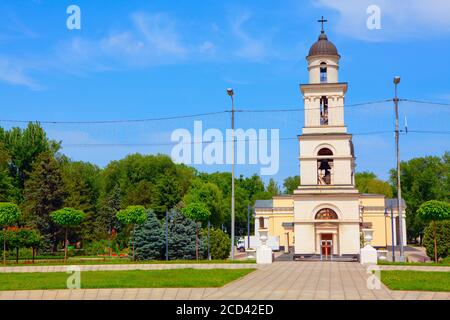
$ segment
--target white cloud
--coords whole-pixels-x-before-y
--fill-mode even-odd
[[[253,37],[248,33],[243,30],[243,26],[251,17],[250,13],[246,12],[241,12],[232,20],[231,25],[231,29],[233,33],[237,38],[240,42],[240,47],[234,52],[237,56],[248,59],[258,61],[262,61],[266,58],[267,54],[267,49],[265,44],[263,40]]]
[[[160,13],[154,14],[136,13],[132,15],[132,19],[137,29],[144,37],[149,45],[159,54],[169,54],[177,56],[183,56],[187,51],[184,45],[180,42],[178,32],[176,29],[176,23],[174,19],[165,14]]]
[[[40,90],[43,88],[35,82],[31,77],[27,75],[25,69],[27,68],[20,61],[14,60],[4,57],[0,57],[0,81],[2,81],[9,84],[14,85],[24,86],[32,90]]]
[[[450,33],[450,1],[446,0],[404,0],[400,1],[386,0],[314,0],[314,4],[319,7],[331,9],[337,11],[339,15],[338,22],[329,21],[338,32],[348,36],[367,41],[379,41],[418,38],[439,36]],[[381,30],[368,30],[366,23],[369,16],[366,11],[370,5],[377,5],[381,11]]]
[[[215,54],[216,50],[216,48],[215,44],[209,41],[204,41],[199,47],[199,48],[200,53],[209,54]]]

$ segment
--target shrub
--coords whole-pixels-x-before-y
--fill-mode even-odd
[[[437,221],[436,224],[436,232],[437,250],[437,254],[438,258],[445,258],[450,256],[450,221]],[[425,229],[423,243],[426,249],[426,253],[430,258],[434,259],[434,227],[432,221]]]
[[[210,247],[211,258],[214,260],[224,260],[228,258],[230,254],[231,246],[231,240],[229,236],[224,232],[220,229],[212,228],[210,230],[210,239],[211,249]],[[205,258],[207,254],[208,229],[203,229],[202,233],[204,244]]]
[[[83,254],[88,255],[95,255],[108,254],[108,240],[100,240],[89,242],[84,245],[84,249]]]

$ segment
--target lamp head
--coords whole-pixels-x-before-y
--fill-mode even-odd
[[[396,84],[400,83],[400,76],[395,76],[394,79],[394,84]]]
[[[234,94],[234,92],[232,88],[227,88],[227,93],[231,98]]]

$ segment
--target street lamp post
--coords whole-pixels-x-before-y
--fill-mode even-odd
[[[399,240],[400,252],[399,261],[404,263],[403,233],[403,221],[402,217],[401,194],[401,190],[400,167],[400,159],[399,136],[399,121],[398,102],[399,100],[397,96],[397,86],[400,82],[400,76],[396,76],[394,79],[395,95],[394,99],[395,113],[396,118],[395,123],[395,133],[396,147],[397,169],[397,205],[399,221]]]
[[[167,210],[166,209],[165,224],[165,243],[166,249],[165,256],[167,262],[169,260],[168,253],[168,229],[169,215]]]
[[[250,215],[251,207],[249,203],[248,206],[248,216],[247,233],[248,243],[247,248],[250,248]]]
[[[234,179],[235,171],[235,149],[234,126],[234,112],[235,114],[234,105],[234,92],[232,88],[227,88],[227,94],[231,97],[232,109],[231,111],[232,115],[231,124],[232,152],[232,188],[231,193],[232,191],[231,200],[231,260],[234,260],[235,226],[235,183]]]

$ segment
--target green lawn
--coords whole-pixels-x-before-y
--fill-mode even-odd
[[[176,269],[174,270],[159,270],[143,271],[139,270],[125,271],[89,271],[81,273],[81,288],[167,288],[220,287],[245,275],[256,269]],[[67,288],[66,281],[70,275],[66,273],[0,273],[0,291],[13,290],[65,289]]]
[[[18,264],[13,261],[8,261],[6,266],[47,266],[70,265],[94,265],[117,264],[198,264],[196,263],[205,264],[218,264],[241,263],[256,263],[256,260],[233,260],[235,261],[227,260],[171,260],[167,261],[163,260],[137,261],[133,261],[127,258],[123,258],[87,259],[81,259],[78,257],[70,257],[66,265],[62,260],[55,261],[49,260],[35,260],[34,264],[29,261],[25,262],[20,260]],[[0,260],[0,268],[4,267]]]
[[[450,292],[450,272],[435,272],[413,271],[400,270],[402,271],[381,270],[381,281],[389,288],[393,290],[423,291],[441,291]]]
[[[431,262],[424,262],[426,263],[420,262],[397,262],[385,261],[379,260],[378,263],[380,265],[396,265],[415,266],[450,266],[450,258],[444,258],[446,259],[442,259],[439,263]]]

